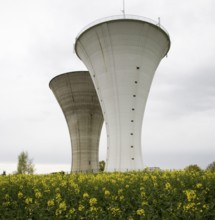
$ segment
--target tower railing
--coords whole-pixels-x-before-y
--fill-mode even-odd
[[[169,34],[165,28],[160,24],[160,19],[157,20],[159,21],[156,21],[146,17],[135,15],[126,14],[124,15],[117,15],[105,17],[101,19],[96,20],[90,23],[81,30],[76,37],[76,41],[80,36],[80,35],[88,29],[92,27],[97,25],[98,24],[105,23],[107,21],[122,20],[135,20],[144,21],[148,23],[152,24],[160,28],[169,36]]]

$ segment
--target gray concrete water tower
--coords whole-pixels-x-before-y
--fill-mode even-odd
[[[125,15],[107,18],[94,22],[88,26],[76,37],[75,48],[76,53],[86,66],[89,71],[96,89],[103,112],[107,134],[107,157],[105,171],[120,171],[139,170],[143,169],[142,149],[141,145],[142,123],[147,100],[154,74],[162,58],[166,56],[170,47],[170,39],[168,34],[162,26],[157,22],[141,17]]]
[[[55,96],[64,114],[69,130],[71,142],[72,153],[72,157],[71,172],[97,172],[99,169],[99,161],[98,157],[99,151],[99,143],[101,130],[103,123],[103,116],[99,101],[92,81],[90,75],[88,71],[79,71],[75,72],[71,72],[62,74],[55,77],[51,80],[49,85]]]

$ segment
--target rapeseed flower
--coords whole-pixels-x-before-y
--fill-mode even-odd
[[[97,204],[97,199],[95,198],[91,198],[89,201],[90,206],[93,206]]]
[[[19,199],[23,198],[23,193],[19,191],[18,193],[18,197]]]
[[[89,194],[85,192],[83,195],[84,200],[85,199],[89,198]]]
[[[85,207],[81,204],[80,204],[78,208],[79,211],[81,212]]]
[[[202,184],[201,183],[197,183],[196,186],[196,188],[200,189],[201,187],[202,189]]]
[[[109,209],[112,215],[115,216],[119,215],[121,212],[120,208],[116,207],[113,207]]]
[[[197,195],[196,197],[196,193],[195,190],[185,190],[184,192],[186,195],[188,202],[190,202],[196,199]]]
[[[28,196],[25,200],[25,202],[27,205],[32,203],[33,201],[33,199],[29,197]]]
[[[136,211],[136,214],[140,216],[144,216],[145,214],[144,210],[140,208]]]
[[[66,202],[64,201],[59,204],[59,209],[65,211],[66,211],[67,207]]]
[[[105,191],[104,193],[105,197],[109,197],[110,195],[110,191],[106,190]]]
[[[49,207],[54,206],[54,200],[52,199],[47,201],[47,206]]]
[[[37,191],[36,190],[35,197],[38,199],[42,197],[42,196],[41,192]]]
[[[69,210],[69,214],[74,214],[75,213],[75,209],[74,208],[70,208]]]

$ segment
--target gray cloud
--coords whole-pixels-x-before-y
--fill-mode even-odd
[[[163,80],[159,78],[153,86],[151,90],[152,96],[154,95],[154,102],[161,103],[164,107],[168,108],[169,106],[168,114],[171,114],[171,109],[173,114],[175,114],[175,117],[179,117],[181,115],[191,114],[197,112],[215,110],[215,67],[211,66],[204,66],[200,68],[192,71],[194,72],[188,72],[187,74],[183,73],[173,77],[167,78]],[[157,91],[153,91],[154,88]]]

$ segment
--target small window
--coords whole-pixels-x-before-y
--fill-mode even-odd
[[[132,158],[130,159],[134,160],[134,158]]]
[[[131,122],[134,122],[134,120],[131,120]]]
[[[133,95],[133,97],[136,97],[136,95]]]
[[[133,148],[133,146],[130,147]]]
[[[130,133],[130,135],[133,135],[133,133]]]
[[[135,85],[136,84],[139,82],[135,81]]]
[[[139,65],[138,67],[137,65],[136,69],[140,69]]]
[[[132,112],[133,111],[136,109],[132,108]]]

